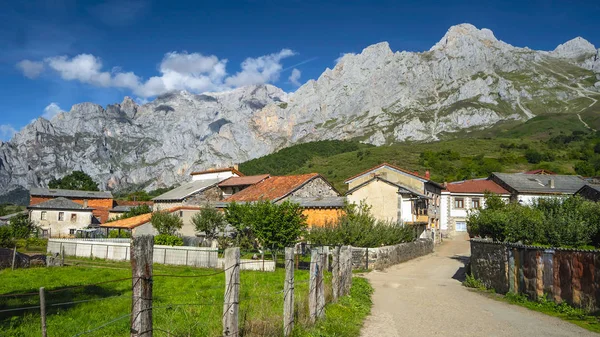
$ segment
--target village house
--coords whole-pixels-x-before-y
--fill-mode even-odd
[[[433,231],[439,230],[440,214],[439,209],[442,186],[430,180],[428,170],[423,177],[418,174],[387,163],[383,163],[350,178],[345,181],[348,186],[347,199],[349,203],[359,204],[363,202],[369,206],[374,217],[380,220],[390,222],[424,226]]]
[[[77,230],[85,228],[94,224],[98,224],[93,214],[93,208],[88,207],[84,201],[83,205],[70,200],[64,197],[58,197],[46,201],[28,206],[30,221],[41,230],[42,237],[70,237],[74,236]]]
[[[142,235],[157,235],[158,233],[151,223],[152,212],[128,218],[105,223],[99,226],[106,231],[105,234],[108,235],[111,230],[116,230],[120,234],[123,232],[129,232],[132,237]]]
[[[223,192],[217,184],[230,178],[245,176],[233,166],[229,168],[215,169],[191,173],[192,181],[185,183],[178,187],[152,199],[155,211],[168,209],[179,206],[200,205],[209,202],[219,201],[223,199]]]
[[[493,181],[486,178],[482,178],[448,183],[444,185],[445,189],[441,191],[440,219],[442,235],[447,236],[452,236],[458,233],[467,231],[467,226],[466,221],[469,213],[475,211],[480,208],[485,208],[485,193],[493,193],[499,196],[503,199],[508,202],[510,195],[508,191]]]
[[[546,198],[573,195],[581,189],[587,183],[580,176],[574,175],[538,174],[516,173],[493,173],[489,179],[495,182],[509,192],[511,201],[523,204],[532,204],[537,198]]]
[[[234,202],[240,203],[267,200],[277,203],[288,201],[300,204],[303,209],[303,214],[306,216],[308,227],[322,226],[326,223],[336,221],[342,212],[344,205],[344,199],[326,179],[317,173],[286,176],[272,176],[235,194],[224,200],[223,207],[226,207],[227,203]]]
[[[148,205],[152,210],[153,206],[153,201],[135,201],[115,200],[114,203],[115,205],[109,210],[109,214],[108,219],[111,220],[123,215],[124,213],[129,212],[132,208],[137,207],[143,205]]]
[[[30,206],[32,206],[61,197],[69,200],[83,206],[93,209],[93,214],[99,224],[107,221],[109,217],[109,210],[113,208],[114,199],[110,191],[85,191],[58,189],[36,188],[30,188]]]

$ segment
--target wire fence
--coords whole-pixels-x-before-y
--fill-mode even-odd
[[[156,311],[161,314],[154,319],[150,318],[150,326],[139,330],[139,337],[150,331],[171,336],[214,335],[215,326],[235,310],[234,320],[242,324],[238,327],[237,322],[232,330],[223,326],[224,333],[217,336],[239,336],[261,329],[271,331],[271,335],[279,335],[291,325],[310,321],[314,311],[323,311],[323,307],[317,310],[309,309],[313,302],[322,306],[331,300],[331,289],[328,295],[322,289],[318,292],[318,284],[324,284],[323,271],[330,268],[334,273],[333,278],[340,277],[340,273],[335,271],[339,266],[334,260],[333,265],[328,254],[322,250],[315,254],[310,262],[305,262],[305,268],[312,270],[310,275],[301,274],[282,280],[278,277],[260,273],[244,274],[243,280],[239,280],[239,271],[244,270],[244,266],[253,266],[263,261],[241,260],[239,253],[235,262],[225,261],[226,267],[221,270],[208,270],[191,274],[159,273],[152,274],[150,278],[136,276],[135,271],[132,277],[119,278],[84,284],[76,284],[54,289],[50,289],[38,292],[29,292],[0,294],[0,328],[3,320],[39,312],[43,322],[47,321],[44,313],[47,309],[52,317],[59,309],[75,307],[79,305],[130,299],[132,304],[136,301],[149,301],[150,305],[142,311],[124,312],[99,322],[94,319],[94,326],[86,326],[90,322],[81,322],[81,329],[73,337],[79,336],[103,334],[112,326],[117,325],[120,332],[124,321],[128,318],[131,326],[142,315]],[[137,283],[149,282],[155,287],[164,284],[165,280],[204,279],[210,280],[213,284],[199,283],[192,294],[187,288],[182,290],[174,289],[165,293],[150,293],[149,297],[141,295],[135,291]],[[130,286],[122,287],[119,294],[94,298],[88,298],[99,295],[88,290],[94,288],[101,288],[121,282],[130,282]],[[276,309],[291,298],[297,300],[291,316],[282,309]],[[264,322],[271,316],[283,317],[287,322],[272,323],[268,328]],[[192,318],[199,313],[195,308],[203,308],[203,317],[210,316],[214,318],[204,322]],[[189,324],[182,328],[180,323],[172,323],[183,316],[191,318]],[[284,267],[294,269],[299,266],[299,259],[292,258]],[[224,299],[222,290],[226,295],[236,291],[238,298],[228,302]],[[7,301],[33,303],[30,305],[7,307]],[[61,300],[65,296],[74,296],[74,292],[87,298],[75,297],[69,301],[57,301],[56,294]],[[265,285],[265,278],[279,281]],[[118,308],[126,306],[128,302],[119,302]],[[51,301],[45,304],[44,296],[50,296]],[[231,279],[234,272],[238,272],[237,279]],[[61,311],[60,315],[69,315],[68,311]],[[302,292],[294,293],[294,289],[301,288]],[[284,287],[285,283],[294,285],[289,288]],[[55,328],[51,320],[49,330]],[[323,298],[310,300],[310,296]],[[38,304],[35,296],[41,297]],[[122,330],[123,334],[127,334],[129,330]],[[150,261],[154,260],[154,256],[150,256]],[[221,274],[228,277],[219,278]],[[253,315],[260,316],[256,320]],[[282,310],[278,314],[275,310]]]

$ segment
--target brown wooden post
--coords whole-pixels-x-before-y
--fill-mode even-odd
[[[15,268],[16,252],[16,244],[13,250],[12,261],[11,269],[14,270]]]
[[[285,249],[285,267],[284,296],[284,314],[283,318],[284,322],[284,336],[286,337],[291,335],[293,330],[294,324],[294,254],[294,247],[289,247]]]
[[[238,315],[239,311],[239,298],[240,276],[240,250],[238,246],[234,248],[229,248],[225,250],[225,262],[224,266],[225,270],[225,291],[222,324],[223,322],[223,337],[232,336],[238,337],[239,329],[238,327],[239,321]]]
[[[152,293],[153,257],[154,236],[150,235],[142,235],[131,239],[130,257],[132,269],[132,307],[131,326],[130,333],[131,337],[150,337],[153,335],[152,324]]]
[[[40,301],[40,307],[41,323],[41,327],[42,337],[47,337],[46,315],[46,310],[45,293],[45,289],[44,287],[40,287],[39,291]]]
[[[337,301],[340,296],[340,246],[335,246],[332,253],[333,259],[332,264],[332,288],[333,298],[334,302]]]
[[[352,271],[353,267],[352,254],[352,246],[347,246],[345,258],[344,283],[344,295],[348,295],[350,293],[350,289],[352,284]]]

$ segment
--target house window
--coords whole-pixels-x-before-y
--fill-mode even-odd
[[[76,229],[69,229],[69,235],[75,235],[76,231]]]
[[[183,218],[183,211],[179,211],[179,217]]]
[[[73,213],[71,215],[71,222],[76,222],[77,220],[77,214]]]
[[[48,238],[49,236],[49,230],[47,229],[42,229],[42,237],[44,238]]]
[[[64,221],[64,212],[59,212],[58,217],[58,221]]]
[[[471,200],[471,208],[479,208],[480,206],[480,199],[478,198],[474,198],[472,199]]]
[[[46,220],[47,218],[47,211],[42,211],[41,214],[41,220]]]
[[[454,207],[458,209],[463,209],[464,207],[464,198],[455,198],[454,201]]]

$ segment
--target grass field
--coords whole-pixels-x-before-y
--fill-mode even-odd
[[[129,315],[131,308],[131,280],[71,288],[78,285],[90,284],[131,277],[130,267],[128,263],[93,261],[80,261],[82,265],[59,268],[40,268],[0,271],[0,294],[34,293],[30,296],[18,297],[0,297],[0,310],[39,305],[38,288],[44,286],[47,293],[48,316],[47,323],[49,336],[74,336],[86,332],[83,336],[126,336],[129,332]],[[224,286],[224,274],[214,270],[159,265],[155,264],[153,286],[154,336],[221,336]],[[282,330],[284,269],[279,269],[273,273],[241,271],[240,312],[240,322],[242,336],[280,336]],[[295,336],[357,336],[363,320],[370,310],[370,285],[364,280],[357,277],[350,296],[326,308],[328,317],[313,327],[308,325],[307,314],[308,271],[296,271],[295,299],[298,325],[295,332]],[[39,336],[40,326],[39,310],[32,309],[16,312],[0,312],[0,329],[2,336]],[[331,297],[330,275],[326,275],[326,296]],[[53,304],[87,301],[58,306]],[[159,276],[172,274],[178,277]]]

